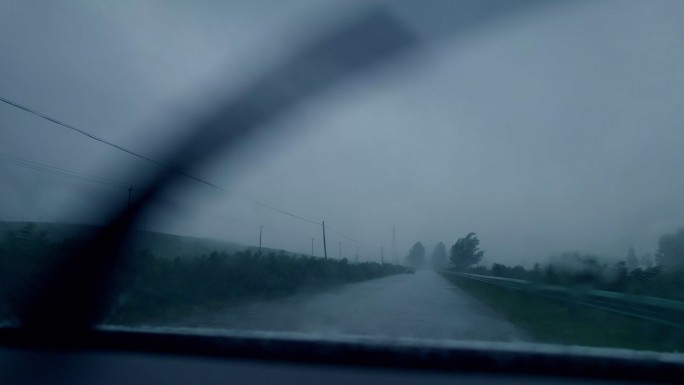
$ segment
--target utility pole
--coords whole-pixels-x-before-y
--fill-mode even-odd
[[[326,245],[325,230],[325,224],[323,220],[322,222],[323,236],[324,254],[324,259],[328,260],[327,259],[327,249]]]
[[[311,238],[311,255],[313,258],[314,254],[314,238]]]
[[[258,253],[261,254],[262,242],[262,235],[263,225],[260,225],[259,242],[259,248]]]
[[[380,250],[381,264],[384,265],[384,250],[382,246],[381,245]]]
[[[341,261],[342,257],[342,243],[343,242],[339,241],[339,258]]]
[[[392,253],[394,256],[397,262],[397,265],[399,265],[399,260],[398,255],[396,251],[396,226],[393,226],[392,239]]]
[[[128,192],[128,206],[126,207],[130,208],[131,204],[132,195],[133,187],[132,185],[129,185]]]

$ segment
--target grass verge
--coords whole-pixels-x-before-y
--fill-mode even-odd
[[[670,352],[677,351],[684,351],[684,331],[640,319],[602,310],[556,300],[547,299],[523,292],[465,278],[446,273],[439,273],[445,278],[490,307],[516,326],[525,331],[537,342],[567,345],[575,345],[599,347],[608,347]]]

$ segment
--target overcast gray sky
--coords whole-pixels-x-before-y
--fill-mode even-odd
[[[430,18],[439,15],[447,26],[445,11],[415,15],[405,3],[388,7],[423,39],[419,52],[383,70],[353,80],[293,110],[237,154],[200,171],[200,176],[245,196],[326,224],[373,247],[360,246],[361,257],[376,257],[381,244],[389,254],[394,224],[397,229],[397,249],[401,256],[420,239],[430,251],[438,240],[450,245],[470,231],[478,232],[487,262],[526,263],[545,260],[550,254],[574,250],[621,258],[633,244],[639,254],[656,250],[658,236],[684,226],[684,3],[677,1],[611,1],[605,0],[534,9],[462,35],[433,40]],[[236,92],[317,30],[363,2],[321,1],[147,1],[73,1],[0,1],[0,95],[149,156],[161,157],[165,148],[193,125],[188,125],[217,94]],[[158,230],[256,244],[259,224],[265,225],[264,245],[308,253],[313,236],[317,254],[322,254],[320,228],[263,208],[200,184],[168,196],[145,226]],[[19,158],[134,184],[138,171],[155,170],[153,165],[2,103],[0,107],[0,156]],[[0,219],[82,222],[101,206],[125,203],[127,190],[57,176],[0,162]],[[328,234],[329,253],[337,256],[339,235]],[[343,255],[352,257],[358,245],[343,238]]]

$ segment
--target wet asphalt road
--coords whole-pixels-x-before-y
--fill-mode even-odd
[[[331,334],[360,335],[375,335],[395,337],[490,341],[529,341],[528,337],[493,311],[452,284],[435,272],[426,270],[410,274],[404,274],[347,285],[318,293],[296,295],[291,297],[228,308],[223,311],[191,316],[173,326],[183,326],[219,328],[245,330],[280,331]]]

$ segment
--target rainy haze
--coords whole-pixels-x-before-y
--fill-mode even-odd
[[[223,329],[592,346],[673,352],[684,348],[684,333],[677,324],[684,299],[684,108],[684,4],[678,1],[467,1],[387,2],[298,0],[285,3],[261,0],[224,2],[0,2],[0,224],[0,317],[10,324],[22,324],[22,304],[76,247],[106,229],[119,212],[134,212],[136,216],[112,279],[115,294],[101,323],[119,325]],[[657,315],[646,317],[643,303],[658,304]]]

